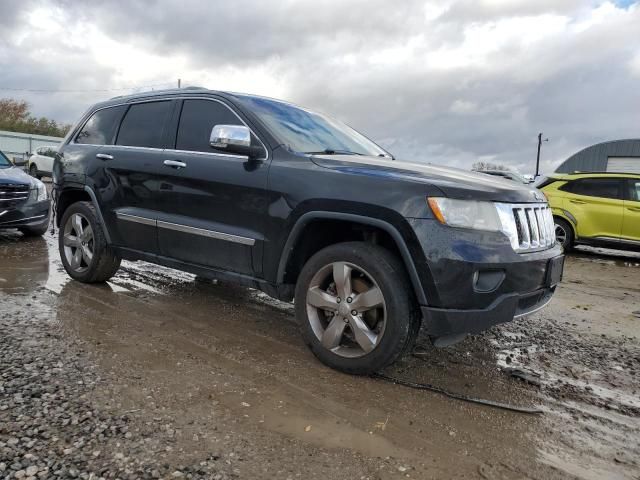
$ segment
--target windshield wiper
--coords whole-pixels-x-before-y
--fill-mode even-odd
[[[328,148],[326,150],[320,151],[303,152],[303,153],[312,155],[315,154],[338,155],[359,155],[361,156],[365,154],[346,150],[339,150]]]

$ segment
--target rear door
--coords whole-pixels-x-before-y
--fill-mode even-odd
[[[216,125],[244,125],[244,121],[231,108],[218,99],[184,99],[176,117],[175,148],[166,150],[160,178],[159,192],[160,214],[158,218],[158,231],[160,254],[189,263],[260,277],[262,267],[261,256],[268,205],[266,192],[268,167],[266,148],[262,159],[250,160],[244,156],[220,153],[209,145],[211,130]],[[262,144],[254,134],[253,141],[257,144]]]
[[[624,208],[622,234],[622,239],[640,242],[640,179],[635,179],[629,178],[627,181],[627,195],[624,201]]]
[[[175,104],[174,100],[159,100],[134,103],[125,107],[125,111],[113,145],[105,146],[97,153],[93,172],[87,175],[97,178],[96,185],[100,192],[104,216],[114,244],[142,252],[154,254],[158,253],[156,220],[157,212],[158,174],[164,156],[163,149],[167,125]]]
[[[572,214],[577,220],[576,229],[578,238],[589,238],[600,237],[612,239],[619,239],[622,231],[623,212],[624,202],[623,198],[624,186],[624,179],[618,178],[585,178],[572,181],[559,188],[567,194],[564,200],[564,208]]]

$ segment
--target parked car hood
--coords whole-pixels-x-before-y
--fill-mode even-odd
[[[322,167],[360,175],[389,177],[409,182],[417,182],[435,186],[442,191],[445,196],[452,198],[482,200],[501,202],[520,203],[538,202],[546,200],[543,194],[535,188],[508,180],[455,168],[419,163],[386,159],[381,157],[372,157],[352,155],[314,155],[311,160],[317,165]]]
[[[27,184],[31,185],[33,182],[33,178],[20,169],[15,167],[10,167],[8,168],[0,168],[0,184]]]

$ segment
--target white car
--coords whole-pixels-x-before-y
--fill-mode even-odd
[[[58,146],[43,146],[37,148],[35,152],[29,159],[29,173],[30,175],[39,179],[45,176],[51,177],[52,174],[53,162],[58,149]]]

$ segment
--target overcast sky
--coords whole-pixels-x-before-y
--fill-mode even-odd
[[[469,168],[475,160],[503,163],[524,173],[534,173],[538,131],[550,139],[543,146],[543,170],[550,171],[567,156],[588,145],[605,140],[640,137],[640,3],[632,1],[544,0],[463,0],[459,1],[375,0],[225,0],[142,1],[4,0],[0,1],[0,96],[27,99],[35,113],[71,123],[92,103],[119,94],[176,85],[179,77],[184,84],[253,93],[280,98],[331,114],[358,129],[402,158]],[[31,93],[7,89],[75,90],[71,92]]]

